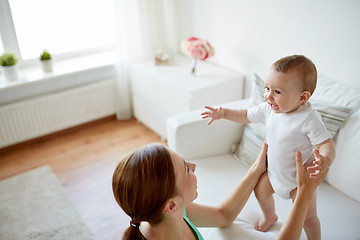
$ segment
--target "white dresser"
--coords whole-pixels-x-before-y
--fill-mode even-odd
[[[141,122],[157,133],[166,140],[166,119],[172,115],[192,110],[202,108],[206,105],[216,105],[235,100],[241,99],[243,95],[243,88],[244,78],[242,74],[222,68],[210,63],[202,62],[198,63],[196,76],[191,74],[191,60],[187,58],[180,58],[175,60],[175,65],[167,66],[157,66],[152,62],[135,63],[131,65],[131,87],[134,110],[134,114],[137,120]]]

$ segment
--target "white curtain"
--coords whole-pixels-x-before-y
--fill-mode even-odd
[[[154,51],[159,48],[165,49],[172,53],[174,37],[174,26],[169,26],[169,22],[174,23],[173,8],[174,5],[172,0],[114,0],[115,17],[116,21],[116,27],[115,31],[116,35],[116,62],[115,66],[116,70],[117,86],[117,96],[116,103],[117,109],[116,113],[117,119],[128,119],[132,117],[132,107],[129,74],[129,68],[132,62],[137,61],[152,60]],[[169,29],[172,29],[170,34]]]

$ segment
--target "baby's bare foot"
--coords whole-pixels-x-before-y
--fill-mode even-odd
[[[268,219],[264,219],[256,223],[255,228],[258,231],[264,232],[268,231],[269,228],[276,223],[278,219],[277,215],[276,215],[273,217]]]

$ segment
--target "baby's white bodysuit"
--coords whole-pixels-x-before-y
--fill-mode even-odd
[[[317,145],[330,138],[331,134],[326,129],[322,121],[319,113],[311,108],[311,104],[307,102],[306,104],[300,106],[297,110],[290,113],[274,113],[266,102],[248,110],[247,115],[248,119],[253,123],[262,123],[266,124],[266,136],[268,147],[268,175],[274,191],[282,197],[286,199],[290,198],[290,192],[297,187],[296,178],[296,171],[295,152],[300,151],[303,158],[303,164],[314,159],[312,149]]]

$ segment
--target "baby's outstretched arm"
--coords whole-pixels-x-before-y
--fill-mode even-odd
[[[245,124],[250,123],[249,119],[247,117],[247,110],[245,109],[236,110],[219,107],[220,108],[213,108],[209,106],[205,106],[205,107],[208,111],[201,113],[203,119],[207,118],[211,118],[208,123],[208,125],[212,123],[215,120],[221,119],[225,119]]]
[[[323,171],[327,171],[333,162],[335,158],[335,146],[332,140],[329,137],[329,139],[317,145],[318,151],[317,149],[313,149],[314,157],[315,155],[315,160],[313,161],[313,165],[306,168],[310,171],[315,171],[310,174],[310,178],[315,178],[321,175]]]

